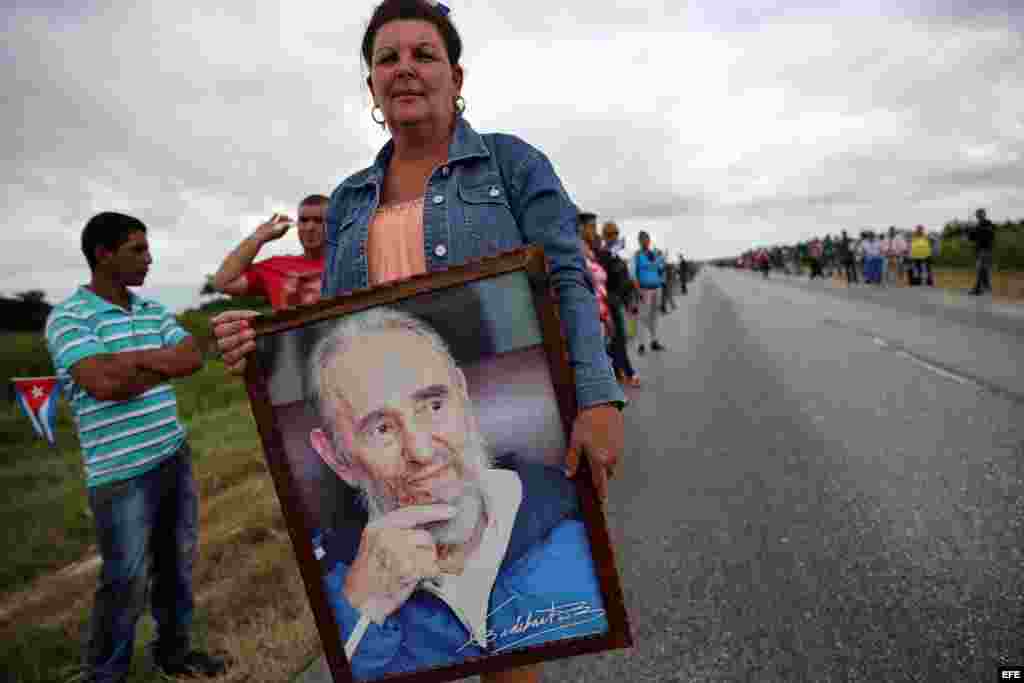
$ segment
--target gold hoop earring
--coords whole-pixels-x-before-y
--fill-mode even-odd
[[[379,125],[384,126],[386,122],[382,109],[376,103],[371,110],[371,117],[375,123]],[[375,113],[380,111],[380,117],[379,121]]]
[[[464,96],[459,95],[454,99],[454,104],[456,111],[460,114],[464,113],[466,109],[466,102]]]

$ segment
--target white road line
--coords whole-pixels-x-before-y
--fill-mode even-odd
[[[950,372],[918,358],[911,354],[905,351],[895,351],[904,356],[916,364],[934,373],[957,382],[963,385],[973,385],[980,389],[980,385],[972,380]]]
[[[923,369],[964,386],[972,385],[979,391],[999,396],[1010,400],[1019,405],[1024,405],[1024,394],[1014,391],[985,378],[974,379],[968,376],[963,376],[916,356],[912,353],[901,348],[902,344],[898,341],[887,341],[870,330],[858,327],[855,323],[840,321],[841,316],[832,311],[818,311],[822,324],[849,331],[860,337],[870,339],[879,349],[902,355]],[[804,302],[779,294],[779,287],[772,292],[777,298],[794,307],[804,305]],[[723,287],[723,292],[728,298],[733,298]],[[848,298],[845,303],[854,303]]]

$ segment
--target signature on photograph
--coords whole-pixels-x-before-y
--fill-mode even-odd
[[[511,642],[506,643],[493,650],[493,654],[534,641],[554,632],[566,630],[601,619],[605,614],[605,609],[595,608],[586,601],[576,601],[561,603],[552,601],[550,606],[534,609],[525,614],[517,615],[513,623],[501,629],[490,629],[485,633],[479,633],[470,638],[459,650],[460,651],[474,643],[484,648],[489,648],[500,640],[518,636]],[[487,621],[522,597],[517,595],[510,598],[487,615]],[[585,633],[578,636],[591,635]]]

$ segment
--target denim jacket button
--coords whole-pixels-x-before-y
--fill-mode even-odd
[[[437,257],[443,257],[447,254],[447,250],[445,245],[439,243],[434,250]]]
[[[489,191],[489,195],[492,197],[497,197],[501,194],[501,190],[496,186],[492,186]]]
[[[433,203],[435,204],[439,204],[443,202],[445,198],[441,195],[435,195],[433,198]]]

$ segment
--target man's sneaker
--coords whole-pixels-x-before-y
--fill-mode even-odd
[[[638,348],[638,351],[639,355],[644,355],[645,351],[645,345],[641,344],[640,344]]]
[[[660,351],[665,350],[665,347],[660,344],[660,343],[656,341],[651,344],[651,349],[655,351]]]
[[[196,677],[201,676],[212,677],[227,673],[227,664],[224,659],[212,656],[205,652],[194,650],[186,653],[172,656],[156,656],[155,661],[156,667],[159,672],[169,676],[177,676]]]

